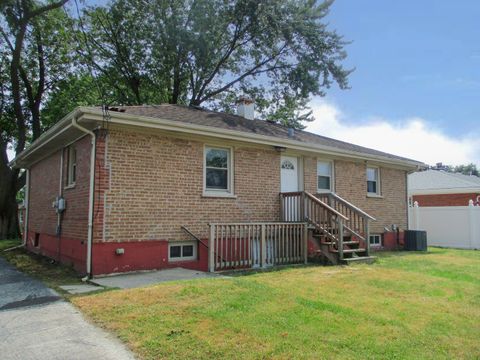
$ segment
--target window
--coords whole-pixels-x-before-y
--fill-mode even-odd
[[[68,161],[67,182],[67,186],[72,185],[74,185],[76,181],[77,169],[77,157],[76,150],[74,147],[70,146],[68,149]]]
[[[205,147],[205,177],[204,181],[205,185],[205,192],[211,194],[231,194],[232,190],[231,157],[231,149],[221,148]]]
[[[176,242],[169,244],[169,261],[174,261],[195,260],[197,257],[197,246],[196,242]]]
[[[281,167],[282,169],[293,170],[295,170],[295,166],[294,165],[290,160],[286,159],[282,161]]]
[[[371,246],[381,246],[381,235],[377,234],[373,234],[369,236],[369,241]]]
[[[367,193],[369,194],[380,195],[380,185],[379,172],[379,168],[375,167],[368,167],[367,170]]]
[[[333,177],[333,163],[330,161],[317,161],[317,188],[318,192],[325,192],[332,191]]]

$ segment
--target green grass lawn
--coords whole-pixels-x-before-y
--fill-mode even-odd
[[[376,264],[345,267],[305,267],[247,276],[166,283],[147,288],[111,291],[101,294],[71,298],[73,302],[98,324],[113,331],[143,359],[191,359],[236,358],[254,359],[327,358],[448,359],[457,358],[480,359],[480,252],[456,250],[430,249],[428,253],[411,253],[399,252],[381,254]]]

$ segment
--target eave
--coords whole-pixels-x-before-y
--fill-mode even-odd
[[[408,171],[412,171],[422,168],[425,164],[413,160],[395,159],[385,156],[361,153],[318,144],[307,143],[292,139],[287,139],[208,126],[169,120],[165,119],[141,116],[117,112],[110,112],[110,123],[114,124],[155,129],[179,133],[193,134],[222,139],[227,139],[241,142],[281,147],[303,152],[345,157],[358,160],[399,167]],[[34,142],[11,162],[11,166],[26,168],[30,167],[34,162],[61,147],[69,141],[82,134],[72,128],[71,124],[73,116],[86,128],[93,129],[99,126],[104,121],[102,111],[87,107],[79,107],[66,116]]]

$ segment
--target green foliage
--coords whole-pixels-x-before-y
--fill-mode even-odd
[[[97,74],[101,74],[121,104],[136,104],[165,102],[207,106],[218,110],[231,111],[234,98],[242,93],[255,98],[261,118],[274,120],[296,127],[301,127],[301,122],[311,120],[311,115],[306,107],[310,95],[320,95],[335,82],[342,88],[346,88],[349,71],[344,69],[341,64],[346,55],[344,49],[345,43],[337,33],[329,30],[323,21],[332,2],[328,1],[319,4],[309,0],[298,1],[288,0],[264,1],[242,0],[227,2],[220,0],[179,0],[173,1],[155,0],[147,3],[140,0],[116,0],[106,7],[96,7],[85,10],[82,19],[84,34],[83,56],[92,61],[92,66]]]
[[[467,164],[463,164],[455,166],[447,165],[435,166],[431,167],[431,169],[442,170],[453,173],[460,173],[466,175],[480,176],[480,173],[476,165],[477,164],[471,163]]]
[[[469,175],[480,176],[479,171],[476,165],[472,163],[471,163],[467,165],[459,165],[454,167],[453,171],[457,173],[461,173],[465,175]]]
[[[42,111],[42,118],[44,126],[50,126],[54,124],[65,116],[77,106],[81,106],[102,105],[102,96],[96,84],[97,80],[87,73],[82,73],[78,74],[73,74],[66,78],[56,82],[50,94]]]

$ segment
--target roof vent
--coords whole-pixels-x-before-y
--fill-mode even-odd
[[[243,96],[238,99],[236,103],[237,105],[237,115],[241,116],[247,119],[252,120],[254,119],[254,100],[248,97],[244,96]]]
[[[295,132],[294,128],[288,128],[288,137],[294,137],[295,133]]]

